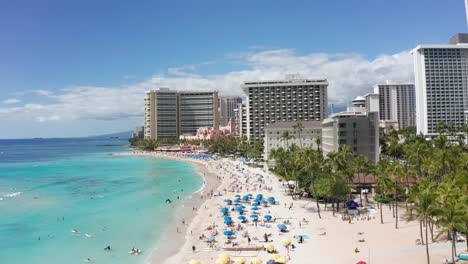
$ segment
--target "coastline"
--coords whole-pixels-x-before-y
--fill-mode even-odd
[[[204,206],[211,196],[207,194],[211,192],[218,193],[222,185],[222,181],[212,169],[212,162],[205,160],[190,159],[179,155],[172,155],[168,153],[153,153],[135,151],[126,153],[120,153],[117,155],[125,155],[148,156],[156,158],[179,160],[179,161],[188,162],[194,165],[197,172],[203,180],[203,184],[199,190],[184,198],[181,204],[176,205],[174,215],[174,222],[170,224],[162,235],[157,246],[153,247],[152,251],[147,257],[144,262],[153,264],[160,263],[178,263],[172,260],[173,257],[181,254],[184,249],[191,247],[189,244],[190,230],[193,230],[196,223],[201,221],[202,214],[198,214],[193,208],[200,210]],[[183,219],[186,224],[181,224]]]
[[[323,263],[356,263],[362,260],[368,263],[380,263],[384,264],[397,263],[425,263],[425,246],[415,245],[415,241],[419,236],[419,226],[416,221],[405,222],[403,214],[399,215],[401,219],[399,229],[394,229],[394,219],[391,212],[385,207],[383,211],[384,224],[380,223],[379,215],[370,214],[361,219],[357,218],[350,223],[341,219],[341,213],[333,214],[330,207],[326,208],[321,204],[321,220],[317,216],[315,202],[309,199],[294,200],[288,195],[284,184],[273,174],[243,165],[239,162],[225,159],[207,161],[181,157],[177,154],[169,153],[143,153],[143,155],[182,160],[196,165],[207,183],[202,188],[185,199],[181,205],[177,207],[173,222],[167,229],[159,244],[146,259],[146,263],[163,264],[177,264],[188,263],[192,259],[198,259],[203,263],[214,263],[220,253],[225,253],[233,259],[239,258],[250,259],[258,257],[265,261],[274,257],[261,249],[256,251],[235,249],[249,247],[262,248],[265,244],[263,236],[268,233],[270,237],[268,243],[272,244],[279,255],[288,259],[290,264],[309,263],[305,260]],[[226,226],[223,222],[223,217],[219,210],[226,206],[225,199],[231,199],[237,193],[242,194],[251,193],[255,194],[263,193],[264,197],[275,196],[277,204],[264,207],[254,213],[261,215],[270,214],[275,218],[270,222],[258,222],[258,226],[251,220],[241,224],[237,219],[238,212],[230,212],[235,221],[233,226]],[[450,241],[439,240],[429,244],[431,260],[449,257]],[[213,230],[219,231],[214,249],[205,242]],[[232,243],[228,243],[222,232],[229,228],[235,233]],[[222,196],[211,196],[205,199],[197,199],[212,190]],[[174,229],[182,224],[178,221],[185,217],[186,224],[179,234]],[[276,228],[279,223],[287,223],[287,232],[281,232]],[[295,247],[285,247],[284,240],[289,240]],[[248,218],[253,212],[253,208],[246,207]],[[464,252],[464,244],[457,245],[459,252]],[[198,205],[196,212],[189,209],[193,204]],[[306,237],[303,242],[299,242],[298,235]],[[209,179],[216,180],[218,185],[209,183]],[[252,241],[248,241],[244,234],[248,234]],[[196,250],[192,250],[192,246],[196,246]],[[401,207],[402,213],[405,207]],[[189,202],[194,202],[191,206]]]

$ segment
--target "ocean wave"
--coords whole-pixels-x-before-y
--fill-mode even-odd
[[[14,197],[18,196],[24,193],[22,192],[16,192],[12,193],[4,194],[3,197],[11,198]]]

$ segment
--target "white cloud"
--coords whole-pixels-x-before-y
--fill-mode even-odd
[[[21,100],[14,98],[9,98],[11,99],[7,99],[0,101],[0,103],[5,104],[15,104],[21,102]]]
[[[141,120],[143,112],[143,99],[145,91],[159,87],[167,87],[182,90],[205,89],[218,89],[221,95],[243,95],[239,85],[244,81],[275,79],[283,79],[286,74],[299,74],[305,78],[327,78],[329,82],[328,94],[329,102],[339,106],[345,106],[356,96],[371,92],[373,84],[391,80],[409,82],[413,82],[413,73],[412,58],[407,50],[393,55],[380,55],[373,59],[369,59],[362,55],[350,53],[341,54],[316,53],[304,55],[298,55],[291,48],[259,51],[251,50],[247,52],[227,57],[228,63],[240,63],[244,66],[245,70],[229,71],[222,74],[206,75],[199,74],[198,70],[205,65],[213,62],[186,65],[169,68],[166,73],[154,75],[145,81],[120,87],[107,87],[83,86],[67,87],[55,93],[47,90],[35,90],[34,93],[52,99],[52,103],[42,104],[26,104],[20,107],[8,107],[0,108],[0,119],[29,120],[40,122],[70,120],[111,120],[130,119]]]

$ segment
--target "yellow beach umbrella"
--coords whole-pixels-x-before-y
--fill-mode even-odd
[[[264,246],[265,249],[270,251],[274,250],[274,245],[270,243],[266,243]]]
[[[221,259],[228,259],[229,260],[230,259],[230,255],[229,255],[226,253],[222,253],[218,255],[218,258]]]
[[[230,263],[230,259],[222,258],[218,258],[215,263],[218,264],[228,264]]]
[[[291,240],[289,239],[284,239],[282,240],[283,244],[288,245],[292,244],[291,243]]]
[[[246,262],[246,258],[244,257],[237,257],[236,259],[235,257],[235,262],[239,264],[245,264]]]
[[[251,259],[250,263],[253,264],[261,264],[263,263],[262,259],[258,257],[255,257]]]
[[[275,260],[281,257],[280,256],[280,255],[275,253],[274,254],[270,254],[270,257]]]
[[[196,259],[191,259],[193,260],[190,260],[189,264],[201,264],[200,260]]]
[[[287,258],[283,256],[279,258],[274,260],[278,263],[285,264],[289,261],[288,258]]]

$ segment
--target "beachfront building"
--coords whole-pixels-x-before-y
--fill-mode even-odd
[[[239,103],[237,109],[235,109],[236,115],[235,124],[236,122],[237,134],[242,137],[246,135],[247,131],[247,117],[246,108],[244,103],[241,103],[240,105]]]
[[[265,135],[264,129],[275,122],[296,121],[321,121],[327,117],[327,91],[328,83],[326,79],[301,79],[297,76],[289,76],[284,80],[256,81],[248,82],[244,82],[241,86],[247,97],[246,102],[246,123],[245,134],[250,141],[255,142],[263,141]]]
[[[200,127],[212,127],[217,129],[219,128],[218,91],[180,91],[178,94],[179,128],[178,135],[194,135]]]
[[[155,90],[147,92],[144,100],[145,104],[144,137],[147,139],[170,138],[179,137],[179,135],[195,135],[199,127],[213,127],[218,128],[219,124],[218,103],[218,91],[178,91],[165,88],[160,88]]]
[[[226,126],[230,120],[236,116],[236,111],[235,111],[238,107],[238,105],[242,103],[242,98],[237,96],[220,96],[219,99],[219,104],[220,122],[220,126]]]
[[[288,149],[290,146],[295,145],[302,148],[306,147],[309,148],[317,148],[317,139],[321,139],[322,121],[305,121],[297,122],[293,121],[280,121],[269,125],[265,128],[264,149],[264,156],[265,160],[269,160],[269,157],[272,150],[280,148]],[[291,138],[286,139],[283,135],[287,132]],[[304,126],[300,129],[297,126],[298,122]]]
[[[235,135],[237,130],[236,125],[234,119],[231,119],[226,126],[220,126],[219,128],[211,127],[200,127],[197,131],[195,135],[180,135],[179,137],[180,139],[191,140],[206,140],[213,139],[217,137],[225,136],[230,135]]]
[[[416,116],[415,109],[415,89],[414,84],[391,82],[387,81],[387,84],[376,84],[374,87],[374,94],[378,94],[379,98],[379,109],[378,109],[380,120],[386,123],[394,122],[398,123],[398,128],[401,129],[411,127],[415,127],[415,120]]]
[[[380,103],[379,102],[379,94],[373,93],[369,93],[364,96],[365,100],[365,105],[366,111],[371,112],[379,112]]]
[[[322,146],[323,154],[326,155],[330,152],[335,151],[339,151],[343,145],[348,145],[351,151],[356,155],[364,155],[368,161],[375,163],[379,161],[379,116],[378,112],[369,112],[365,111],[361,112],[350,112],[348,111],[335,114],[323,121],[322,126]]]
[[[463,126],[466,122],[466,116],[468,112],[468,34],[457,34],[451,40],[451,44],[423,45],[419,45],[412,51],[414,62],[416,96],[416,121],[417,133],[421,133],[425,135],[436,135],[436,128],[441,122],[452,123],[455,128]]]

